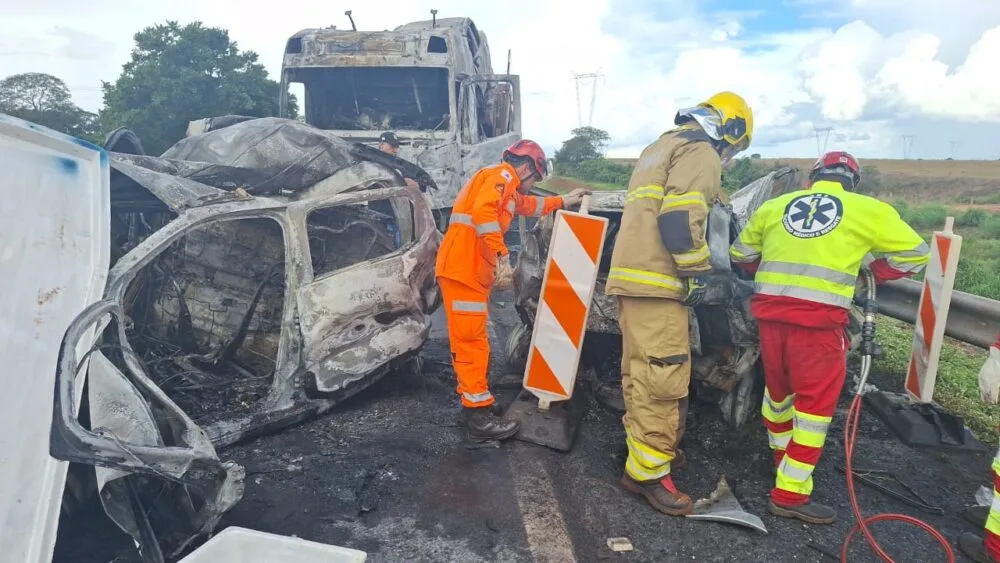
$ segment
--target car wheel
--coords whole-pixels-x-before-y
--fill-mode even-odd
[[[509,371],[515,373],[519,373],[523,372],[526,366],[531,337],[531,332],[530,328],[522,323],[519,323],[509,334],[507,339],[505,351],[506,366]]]
[[[763,375],[758,363],[754,369],[748,371],[735,387],[726,395],[720,403],[720,407],[723,418],[730,426],[737,430],[744,426],[747,422],[759,412],[763,397],[764,384]]]

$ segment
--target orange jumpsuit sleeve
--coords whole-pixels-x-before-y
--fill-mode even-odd
[[[561,196],[540,197],[522,194],[515,192],[515,207],[514,212],[519,215],[533,216],[538,217],[549,214],[562,207],[563,201]]]
[[[498,256],[507,256],[508,250],[503,239],[499,221],[499,211],[503,193],[507,188],[508,180],[498,172],[486,176],[481,180],[482,184],[477,192],[471,216],[478,236],[490,251],[491,256],[483,256],[491,266]]]

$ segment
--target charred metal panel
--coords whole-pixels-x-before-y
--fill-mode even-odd
[[[211,118],[206,132],[186,138],[166,152],[173,158],[115,155],[119,200],[112,196],[112,215],[127,245],[109,273],[105,299],[79,314],[67,331],[61,347],[49,451],[55,458],[96,466],[105,511],[149,554],[174,553],[211,528],[242,496],[243,468],[220,460],[214,449],[260,432],[273,431],[329,409],[417,353],[428,335],[431,313],[441,302],[433,277],[434,257],[440,242],[426,194],[406,187],[398,170],[422,179],[427,172],[393,158],[292,120],[267,119],[238,122],[212,131]],[[78,344],[95,326],[104,333],[90,369],[90,428],[81,424],[72,398],[78,395],[76,372],[82,364]],[[252,183],[231,189],[225,170]],[[338,244],[320,235],[333,231],[346,235]],[[306,218],[316,208],[324,212],[310,225]],[[248,190],[279,194],[272,197],[249,195]],[[199,427],[190,414],[210,423]],[[330,272],[316,277],[316,267]]]

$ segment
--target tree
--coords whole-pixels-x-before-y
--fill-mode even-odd
[[[33,122],[64,133],[92,141],[98,141],[97,116],[80,108],[72,102],[69,89],[62,80],[52,75],[41,73],[25,73],[9,76],[0,81],[0,112]]]
[[[883,181],[881,173],[875,166],[869,165],[865,165],[861,167],[861,180],[857,186],[855,191],[862,194],[877,196],[883,191]]]
[[[165,24],[148,27],[134,35],[135,47],[119,78],[113,83],[103,82],[104,107],[100,117],[105,131],[124,126],[134,130],[150,154],[160,154],[184,136],[189,121],[206,117],[234,114],[256,117],[277,116],[278,110],[279,84],[268,77],[267,71],[258,61],[258,55],[251,51],[240,51],[224,29],[204,27],[200,21],[181,26],[173,20]],[[297,104],[295,98],[289,97],[288,117],[297,117]]]
[[[572,129],[572,137],[564,142],[561,149],[557,150],[555,154],[555,160],[557,164],[567,165],[571,167],[585,161],[597,159],[602,157],[606,145],[610,140],[610,136],[606,131],[588,126]]]

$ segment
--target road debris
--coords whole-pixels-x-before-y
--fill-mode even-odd
[[[615,537],[607,539],[607,545],[610,550],[614,552],[631,552],[634,548],[630,539],[626,537]]]
[[[721,475],[715,489],[708,498],[698,500],[694,504],[694,511],[684,517],[695,520],[704,520],[735,524],[755,529],[766,534],[767,530],[760,518],[745,511],[732,491],[724,475]]]

